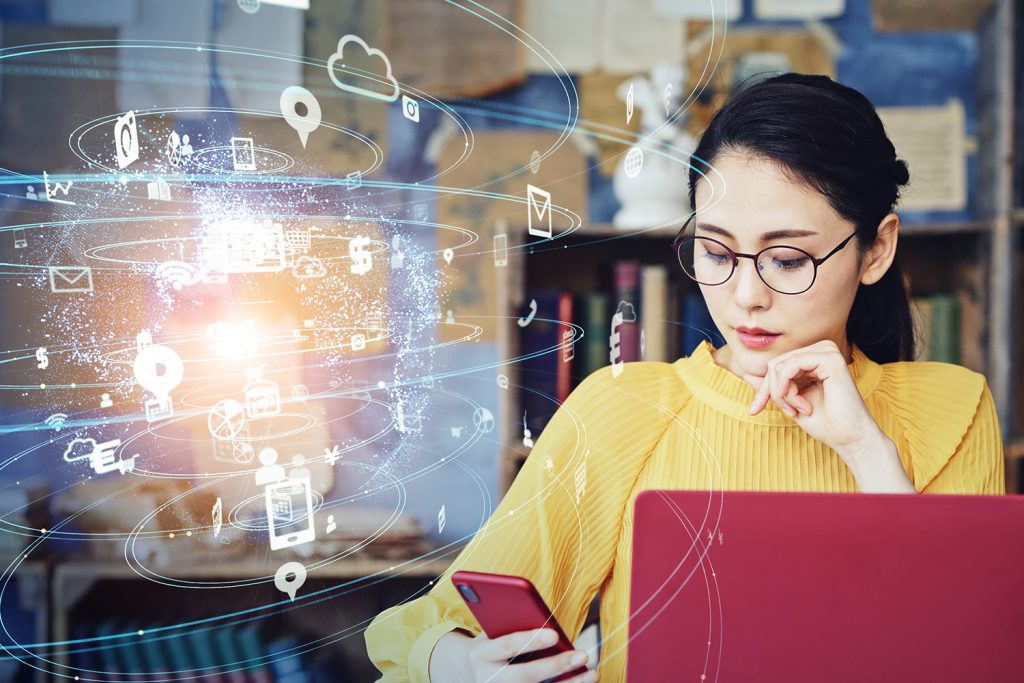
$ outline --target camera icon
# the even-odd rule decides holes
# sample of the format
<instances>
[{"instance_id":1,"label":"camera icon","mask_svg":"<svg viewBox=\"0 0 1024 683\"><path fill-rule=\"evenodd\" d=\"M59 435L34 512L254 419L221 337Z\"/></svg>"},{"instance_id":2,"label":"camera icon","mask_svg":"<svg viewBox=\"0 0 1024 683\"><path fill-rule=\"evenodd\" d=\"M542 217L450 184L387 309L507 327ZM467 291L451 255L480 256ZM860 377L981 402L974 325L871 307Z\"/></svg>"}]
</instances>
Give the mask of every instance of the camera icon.
<instances>
[{"instance_id":1,"label":"camera icon","mask_svg":"<svg viewBox=\"0 0 1024 683\"><path fill-rule=\"evenodd\" d=\"M404 116L411 121L418 123L420 120L419 105L418 101L403 94L402 101L402 107Z\"/></svg>"}]
</instances>

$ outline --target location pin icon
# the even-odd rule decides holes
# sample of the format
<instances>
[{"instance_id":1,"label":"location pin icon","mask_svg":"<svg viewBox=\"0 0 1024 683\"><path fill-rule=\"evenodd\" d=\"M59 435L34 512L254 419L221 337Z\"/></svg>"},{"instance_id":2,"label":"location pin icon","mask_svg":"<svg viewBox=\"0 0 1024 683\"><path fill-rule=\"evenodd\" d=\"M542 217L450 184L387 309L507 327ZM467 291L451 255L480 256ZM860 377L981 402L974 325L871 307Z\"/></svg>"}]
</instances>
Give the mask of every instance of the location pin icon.
<instances>
[{"instance_id":1,"label":"location pin icon","mask_svg":"<svg viewBox=\"0 0 1024 683\"><path fill-rule=\"evenodd\" d=\"M300 140L305 149L309 134L318 128L321 123L321 109L318 101L310 91L300 86L290 86L283 91L280 100L280 106L282 114L290 126L299 134ZM305 108L305 114L298 113L297 107L301 104Z\"/></svg>"},{"instance_id":2,"label":"location pin icon","mask_svg":"<svg viewBox=\"0 0 1024 683\"><path fill-rule=\"evenodd\" d=\"M304 565L298 562L291 561L283 564L277 571L275 575L275 586L281 591L288 594L293 602L297 592L305 582L307 575L307 571ZM290 575L295 578L289 579Z\"/></svg>"},{"instance_id":3,"label":"location pin icon","mask_svg":"<svg viewBox=\"0 0 1024 683\"><path fill-rule=\"evenodd\" d=\"M454 254L453 250L450 248L446 248L443 252L443 257L447 264L450 264L453 258Z\"/></svg>"}]
</instances>

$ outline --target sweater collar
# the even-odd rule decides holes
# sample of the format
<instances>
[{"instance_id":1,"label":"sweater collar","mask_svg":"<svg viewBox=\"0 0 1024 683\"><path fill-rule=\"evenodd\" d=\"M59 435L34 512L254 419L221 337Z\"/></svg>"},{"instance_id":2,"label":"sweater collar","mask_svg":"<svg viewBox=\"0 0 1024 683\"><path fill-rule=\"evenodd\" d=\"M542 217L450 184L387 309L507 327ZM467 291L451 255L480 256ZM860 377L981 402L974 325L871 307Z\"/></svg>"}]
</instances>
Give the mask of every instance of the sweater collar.
<instances>
[{"instance_id":1,"label":"sweater collar","mask_svg":"<svg viewBox=\"0 0 1024 683\"><path fill-rule=\"evenodd\" d=\"M780 408L770 401L764 410L756 415L749 415L749 407L755 397L755 390L742 378L716 363L713 356L714 348L708 341L704 341L688 356L674 362L675 369L689 389L698 399L716 409L738 419L765 424L796 425ZM862 397L866 398L877 384L882 372L881 366L866 356L857 346L852 345L852 360L848 367Z\"/></svg>"}]
</instances>

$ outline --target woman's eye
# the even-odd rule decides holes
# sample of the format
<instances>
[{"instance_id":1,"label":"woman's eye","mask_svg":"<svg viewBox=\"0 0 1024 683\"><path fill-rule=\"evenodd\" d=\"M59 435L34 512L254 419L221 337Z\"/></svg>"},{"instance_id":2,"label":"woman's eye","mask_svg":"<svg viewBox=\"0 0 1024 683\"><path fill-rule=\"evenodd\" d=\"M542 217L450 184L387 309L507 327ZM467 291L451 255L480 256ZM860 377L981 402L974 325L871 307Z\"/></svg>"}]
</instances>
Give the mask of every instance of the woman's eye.
<instances>
[{"instance_id":1,"label":"woman's eye","mask_svg":"<svg viewBox=\"0 0 1024 683\"><path fill-rule=\"evenodd\" d=\"M729 261L729 254L722 252L713 252L709 250L704 255L711 263L718 264L723 264Z\"/></svg>"},{"instance_id":2,"label":"woman's eye","mask_svg":"<svg viewBox=\"0 0 1024 683\"><path fill-rule=\"evenodd\" d=\"M809 260L805 255L792 258L773 258L773 266L782 270L796 270L807 266Z\"/></svg>"}]
</instances>

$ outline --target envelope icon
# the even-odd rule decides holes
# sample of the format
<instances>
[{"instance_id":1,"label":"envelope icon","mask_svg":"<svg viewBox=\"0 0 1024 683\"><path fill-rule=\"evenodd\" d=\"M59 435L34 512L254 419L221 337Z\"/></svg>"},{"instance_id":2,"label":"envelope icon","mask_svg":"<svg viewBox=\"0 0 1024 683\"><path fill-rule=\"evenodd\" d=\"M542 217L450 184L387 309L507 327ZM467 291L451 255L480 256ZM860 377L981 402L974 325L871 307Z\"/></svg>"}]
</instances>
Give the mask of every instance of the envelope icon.
<instances>
[{"instance_id":1,"label":"envelope icon","mask_svg":"<svg viewBox=\"0 0 1024 683\"><path fill-rule=\"evenodd\" d=\"M528 214L528 231L530 235L548 238L552 238L551 194L537 187L527 184ZM543 224L545 214L547 219L546 230ZM539 226L535 228L535 222Z\"/></svg>"},{"instance_id":2,"label":"envelope icon","mask_svg":"<svg viewBox=\"0 0 1024 683\"><path fill-rule=\"evenodd\" d=\"M49 278L52 292L59 293L93 292L93 281L91 268L86 266L49 266Z\"/></svg>"}]
</instances>

